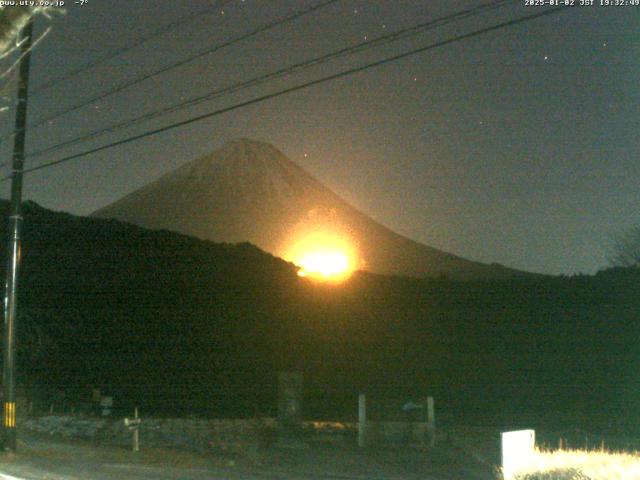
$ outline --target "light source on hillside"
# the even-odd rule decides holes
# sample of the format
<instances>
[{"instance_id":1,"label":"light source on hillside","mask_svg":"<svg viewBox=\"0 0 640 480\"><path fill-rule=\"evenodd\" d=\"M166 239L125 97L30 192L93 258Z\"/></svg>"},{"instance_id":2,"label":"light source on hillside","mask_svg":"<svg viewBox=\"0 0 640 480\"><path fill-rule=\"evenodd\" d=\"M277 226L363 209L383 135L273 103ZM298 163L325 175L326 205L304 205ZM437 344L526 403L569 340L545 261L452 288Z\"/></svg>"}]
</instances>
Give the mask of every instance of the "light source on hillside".
<instances>
[{"instance_id":1,"label":"light source on hillside","mask_svg":"<svg viewBox=\"0 0 640 480\"><path fill-rule=\"evenodd\" d=\"M322 281L342 281L348 278L358 266L358 255L355 247L347 235L325 230L321 231L313 230L306 233L299 233L290 242L283 255L286 260L290 261L299 267L298 274L300 276Z\"/></svg>"},{"instance_id":2,"label":"light source on hillside","mask_svg":"<svg viewBox=\"0 0 640 480\"><path fill-rule=\"evenodd\" d=\"M348 259L345 253L341 251L331 250L321 250L312 251L305 253L296 263L301 267L297 274L300 276L317 275L328 279L337 276L342 276L351 270Z\"/></svg>"}]
</instances>

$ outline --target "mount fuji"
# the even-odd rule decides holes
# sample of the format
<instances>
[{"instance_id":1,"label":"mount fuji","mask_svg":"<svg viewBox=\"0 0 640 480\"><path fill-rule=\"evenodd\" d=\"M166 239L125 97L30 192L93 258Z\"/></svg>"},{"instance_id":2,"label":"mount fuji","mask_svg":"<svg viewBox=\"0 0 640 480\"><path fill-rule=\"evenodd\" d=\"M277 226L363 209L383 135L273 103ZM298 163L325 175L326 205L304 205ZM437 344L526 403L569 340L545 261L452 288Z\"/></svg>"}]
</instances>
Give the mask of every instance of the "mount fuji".
<instances>
[{"instance_id":1,"label":"mount fuji","mask_svg":"<svg viewBox=\"0 0 640 480\"><path fill-rule=\"evenodd\" d=\"M523 272L499 265L474 262L414 241L394 232L353 207L270 144L241 138L226 144L219 150L184 165L117 201L93 213L95 217L111 218L152 229L165 229L211 241L228 243L251 242L266 251L289 260L287 252L293 238L301 232L313 230L337 232L355 246L358 257L356 268L379 274L419 277L444 277L464 280L528 275Z\"/></svg>"}]
</instances>

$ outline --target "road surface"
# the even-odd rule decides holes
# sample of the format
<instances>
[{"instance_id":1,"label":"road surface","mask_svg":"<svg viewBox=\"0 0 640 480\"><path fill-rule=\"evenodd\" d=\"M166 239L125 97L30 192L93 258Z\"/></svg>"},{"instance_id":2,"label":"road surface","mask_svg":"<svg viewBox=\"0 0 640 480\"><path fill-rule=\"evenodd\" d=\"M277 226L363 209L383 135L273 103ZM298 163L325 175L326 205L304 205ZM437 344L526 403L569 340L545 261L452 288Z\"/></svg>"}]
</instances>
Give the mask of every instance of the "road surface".
<instances>
[{"instance_id":1,"label":"road surface","mask_svg":"<svg viewBox=\"0 0 640 480\"><path fill-rule=\"evenodd\" d=\"M455 480L490 480L494 478L491 469L471 462L461 452L448 449L424 450L396 449L365 450L332 446L318 446L295 449L268 448L242 459L234 459L220 455L191 453L172 450L142 448L140 452L135 453L123 448L94 445L73 441L58 440L40 436L21 436L17 453L0 452L0 480L249 480Z\"/></svg>"}]
</instances>

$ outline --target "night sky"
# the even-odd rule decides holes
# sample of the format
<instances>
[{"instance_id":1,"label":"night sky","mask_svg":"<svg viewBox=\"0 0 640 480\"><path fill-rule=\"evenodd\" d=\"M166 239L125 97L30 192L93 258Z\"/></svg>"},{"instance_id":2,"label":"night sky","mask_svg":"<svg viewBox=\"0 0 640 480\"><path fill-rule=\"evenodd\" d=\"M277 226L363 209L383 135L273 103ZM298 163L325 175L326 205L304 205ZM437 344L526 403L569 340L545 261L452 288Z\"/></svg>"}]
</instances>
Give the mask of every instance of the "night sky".
<instances>
[{"instance_id":1,"label":"night sky","mask_svg":"<svg viewBox=\"0 0 640 480\"><path fill-rule=\"evenodd\" d=\"M250 106L26 175L25 196L48 208L84 215L116 200L178 166L217 149L229 140L244 136L271 143L360 210L399 233L426 244L476 261L497 262L516 268L554 274L592 273L607 266L607 252L614 234L640 222L640 107L640 6L577 7L412 56L402 60ZM238 35L320 2L296 0L235 0L193 17L218 1L89 0L83 7L67 1L66 14L37 19L36 33L53 28L33 53L29 118L32 123L139 76L208 49ZM26 151L33 152L106 126L339 49L484 3L479 1L344 0L153 78L29 131ZM486 13L201 104L63 150L26 160L30 167L392 55L545 10L518 0ZM193 18L131 50L62 81L56 79L189 15ZM3 136L12 131L13 113L10 109L0 119ZM10 140L2 144L2 158L10 158ZM3 182L1 194L8 197L8 182Z\"/></svg>"}]
</instances>

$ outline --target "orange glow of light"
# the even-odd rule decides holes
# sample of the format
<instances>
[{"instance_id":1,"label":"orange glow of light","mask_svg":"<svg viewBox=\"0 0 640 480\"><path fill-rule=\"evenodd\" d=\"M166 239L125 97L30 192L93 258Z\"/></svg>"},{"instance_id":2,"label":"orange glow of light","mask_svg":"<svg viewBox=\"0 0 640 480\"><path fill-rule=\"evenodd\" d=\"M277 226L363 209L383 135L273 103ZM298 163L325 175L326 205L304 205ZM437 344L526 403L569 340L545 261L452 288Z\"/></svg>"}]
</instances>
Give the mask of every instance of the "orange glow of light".
<instances>
[{"instance_id":1,"label":"orange glow of light","mask_svg":"<svg viewBox=\"0 0 640 480\"><path fill-rule=\"evenodd\" d=\"M306 252L297 262L301 268L298 273L299 276L306 276L309 274L315 274L327 278L341 276L350 270L349 261L345 253L340 251L320 251Z\"/></svg>"},{"instance_id":2,"label":"orange glow of light","mask_svg":"<svg viewBox=\"0 0 640 480\"><path fill-rule=\"evenodd\" d=\"M303 235L293 241L284 257L299 267L298 273L299 277L307 277L315 280L328 281L341 281L347 279L357 267L357 253L347 238L334 233L324 232L314 232L309 234Z\"/></svg>"}]
</instances>

